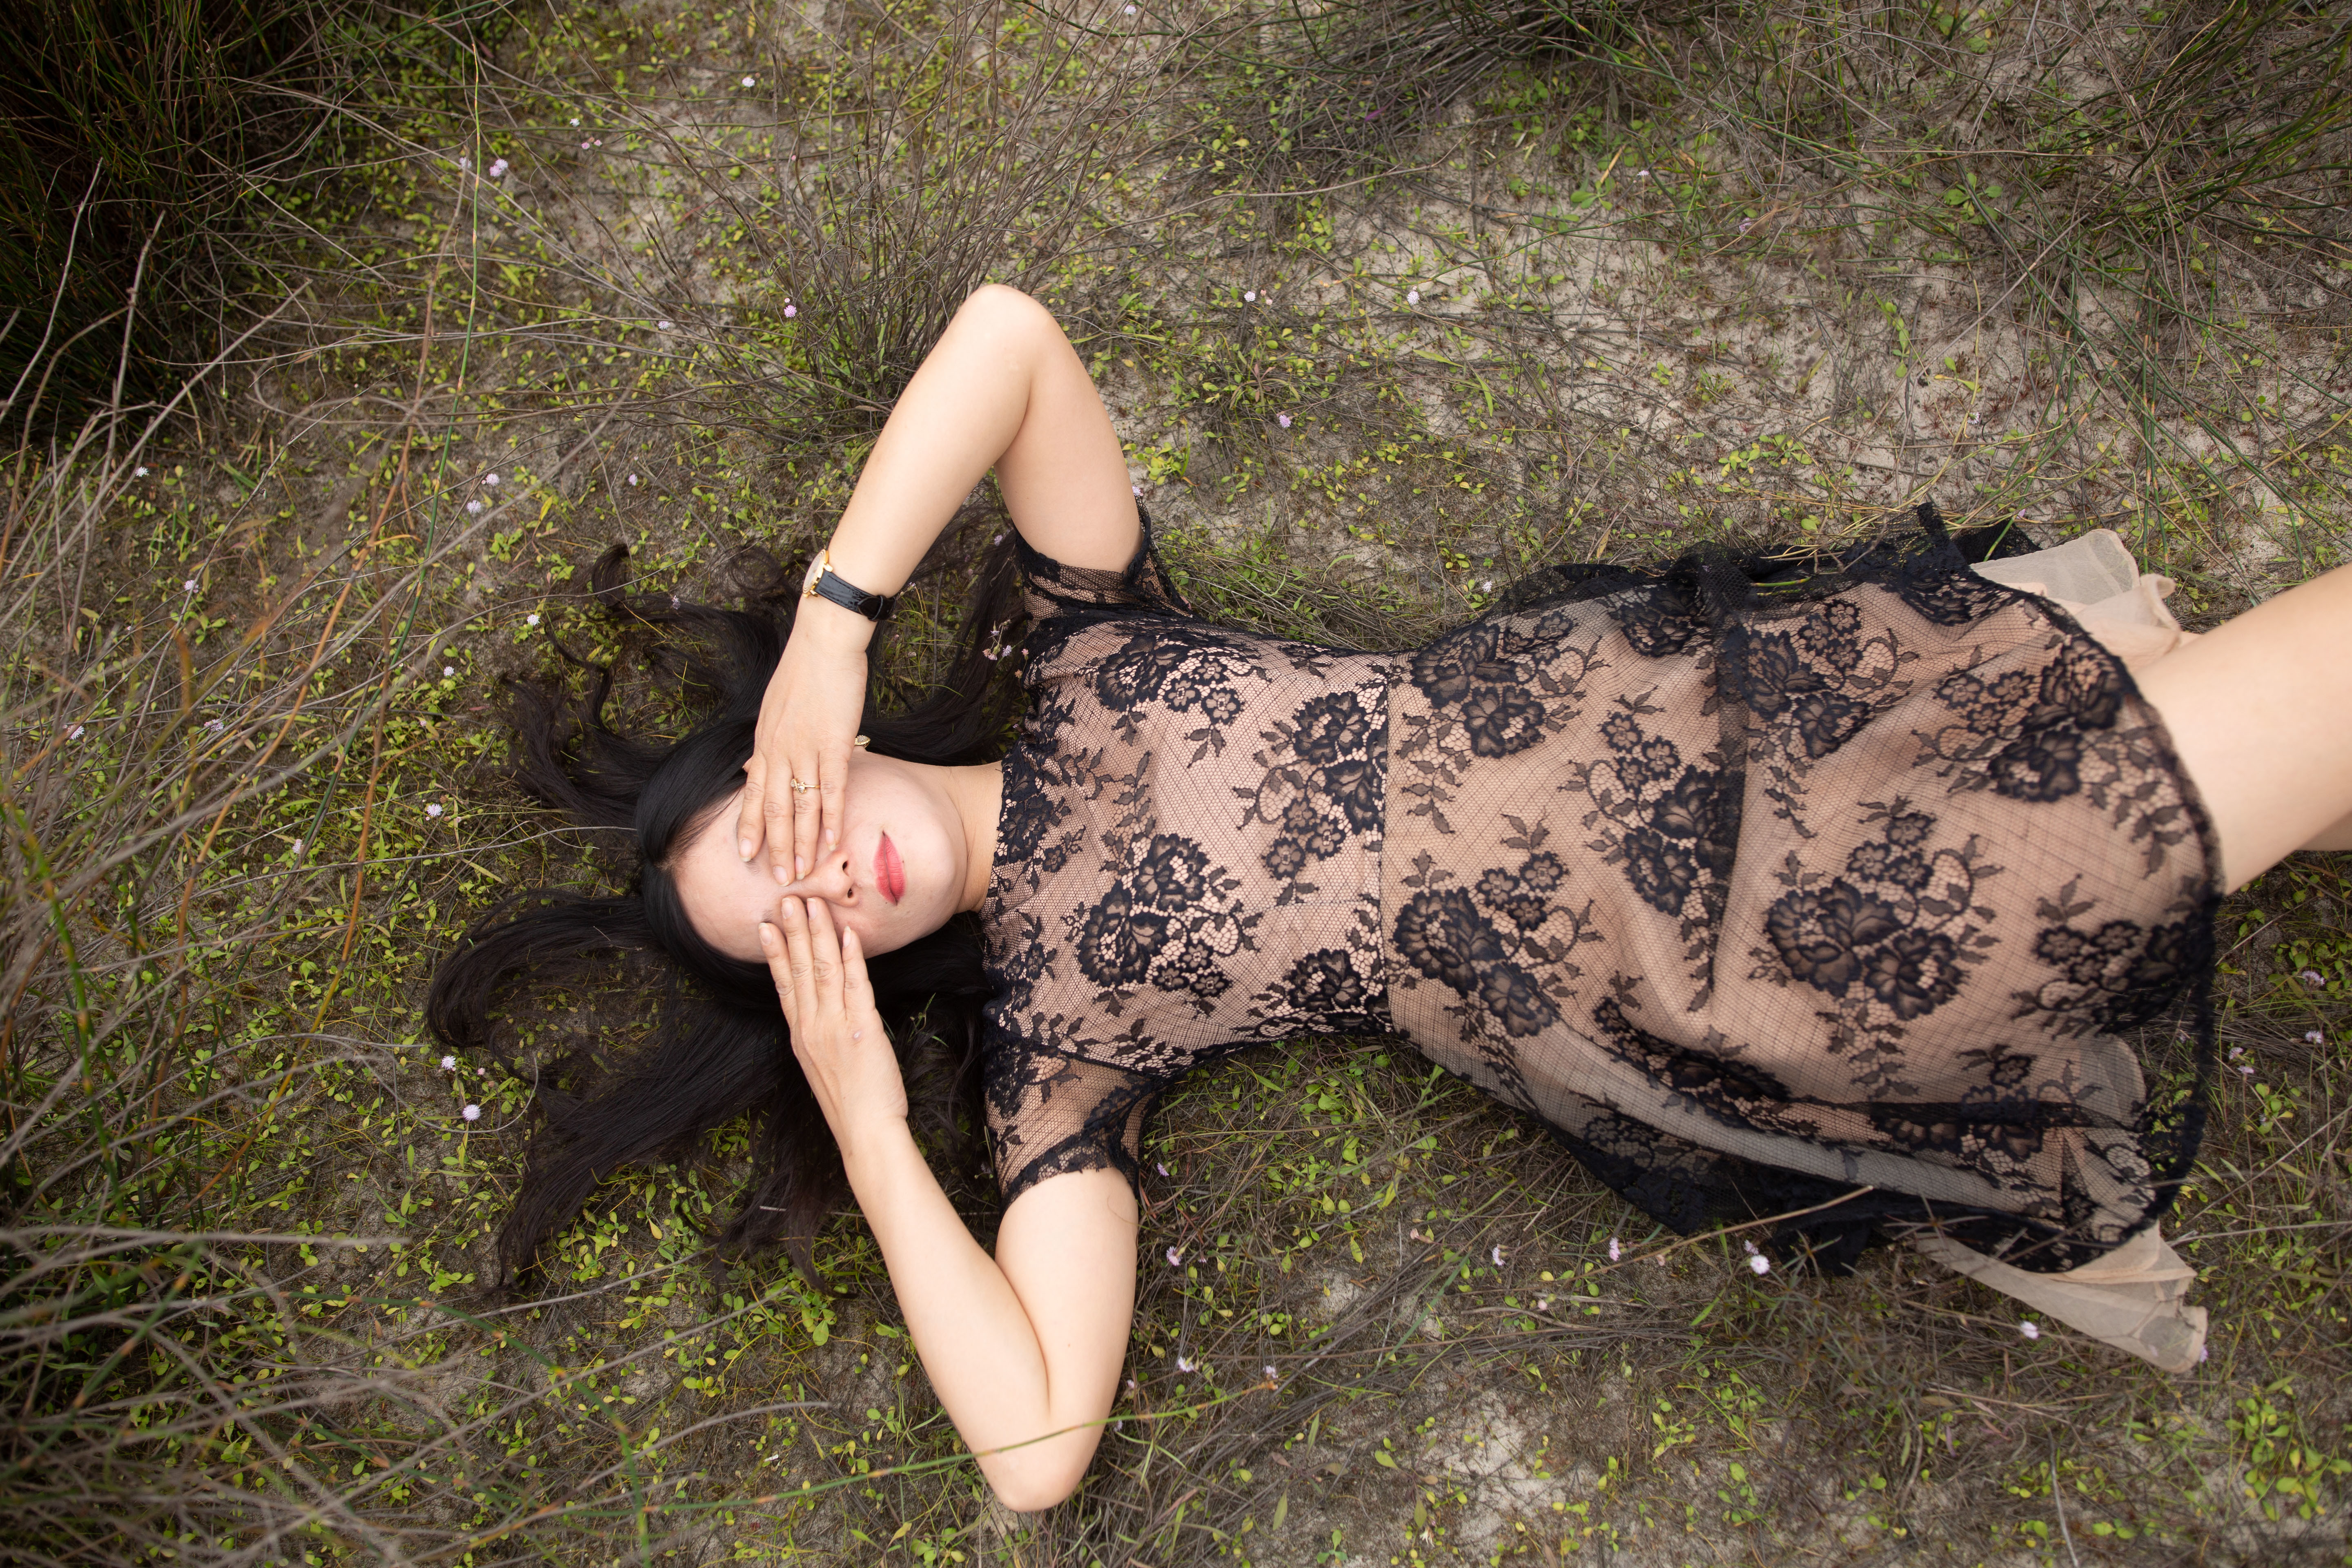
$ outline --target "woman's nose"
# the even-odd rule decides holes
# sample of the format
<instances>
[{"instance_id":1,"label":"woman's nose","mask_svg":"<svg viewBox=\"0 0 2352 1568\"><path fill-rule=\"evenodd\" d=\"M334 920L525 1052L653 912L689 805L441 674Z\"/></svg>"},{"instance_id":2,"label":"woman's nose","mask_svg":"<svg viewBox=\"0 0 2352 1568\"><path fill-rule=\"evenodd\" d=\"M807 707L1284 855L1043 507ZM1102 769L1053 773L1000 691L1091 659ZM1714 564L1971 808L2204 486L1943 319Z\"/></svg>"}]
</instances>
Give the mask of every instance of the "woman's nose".
<instances>
[{"instance_id":1,"label":"woman's nose","mask_svg":"<svg viewBox=\"0 0 2352 1568\"><path fill-rule=\"evenodd\" d=\"M854 906L857 900L857 890L851 876L848 856L844 852L819 862L807 875L785 886L779 897L814 898L845 906Z\"/></svg>"}]
</instances>

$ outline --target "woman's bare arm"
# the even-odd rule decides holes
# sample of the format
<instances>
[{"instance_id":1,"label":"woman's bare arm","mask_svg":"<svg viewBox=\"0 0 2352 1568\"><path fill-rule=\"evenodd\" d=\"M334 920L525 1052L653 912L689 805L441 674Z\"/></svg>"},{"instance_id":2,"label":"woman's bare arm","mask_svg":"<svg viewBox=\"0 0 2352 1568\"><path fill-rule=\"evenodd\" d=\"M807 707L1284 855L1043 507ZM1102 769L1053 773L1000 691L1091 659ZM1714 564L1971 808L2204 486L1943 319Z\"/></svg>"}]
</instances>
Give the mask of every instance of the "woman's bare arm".
<instances>
[{"instance_id":1,"label":"woman's bare arm","mask_svg":"<svg viewBox=\"0 0 2352 1568\"><path fill-rule=\"evenodd\" d=\"M2342 567L2273 597L2151 665L2137 678L2141 692L2161 713L2179 760L2197 787L2220 843L2223 886L2234 890L2297 848L2348 848L2346 831L2352 798L2352 567Z\"/></svg>"},{"instance_id":2,"label":"woman's bare arm","mask_svg":"<svg viewBox=\"0 0 2352 1568\"><path fill-rule=\"evenodd\" d=\"M991 284L971 295L902 394L877 440L826 550L835 574L860 589L887 595L898 593L980 479L992 468L1016 528L1032 546L1073 566L1116 570L1128 564L1139 539L1139 522L1118 437L1087 373L1049 311L1020 291ZM791 640L764 700L737 826L739 852L747 862L763 848L780 883L792 880L837 841L846 760L862 710L872 623L826 600L803 599ZM793 790L793 779L817 787Z\"/></svg>"},{"instance_id":3,"label":"woman's bare arm","mask_svg":"<svg viewBox=\"0 0 2352 1568\"><path fill-rule=\"evenodd\" d=\"M1091 1459L1115 1398L1133 1317L1138 1210L1125 1178L1113 1170L1074 1173L1046 1179L1022 1194L1005 1212L993 1259L979 1246L946 1198L901 1121L877 1129L845 1155L851 1184L882 1252L912 1341L941 1404L1001 1501L1018 1512L1051 1507L1075 1491Z\"/></svg>"},{"instance_id":4,"label":"woman's bare arm","mask_svg":"<svg viewBox=\"0 0 2352 1568\"><path fill-rule=\"evenodd\" d=\"M824 900L781 900L781 930L763 924L761 936L792 1030L793 1047L842 1151L850 1184L882 1252L917 1352L946 1411L1002 1501L1022 1512L1055 1505L1074 1491L1093 1455L1116 1394L1133 1314L1138 1207L1125 1179L1113 1171L1070 1173L1038 1183L1007 1208L993 1259L976 1243L941 1190L908 1131L903 1079L878 1015L854 932L837 931Z\"/></svg>"}]
</instances>

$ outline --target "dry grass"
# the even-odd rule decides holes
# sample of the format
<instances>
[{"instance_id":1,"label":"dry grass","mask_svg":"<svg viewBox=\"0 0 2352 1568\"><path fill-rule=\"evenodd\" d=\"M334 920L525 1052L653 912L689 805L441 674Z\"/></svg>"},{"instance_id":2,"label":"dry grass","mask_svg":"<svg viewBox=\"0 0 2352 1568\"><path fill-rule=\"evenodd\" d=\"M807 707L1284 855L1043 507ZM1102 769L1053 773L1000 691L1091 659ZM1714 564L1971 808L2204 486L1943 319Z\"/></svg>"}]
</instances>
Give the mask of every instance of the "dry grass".
<instances>
[{"instance_id":1,"label":"dry grass","mask_svg":"<svg viewBox=\"0 0 2352 1568\"><path fill-rule=\"evenodd\" d=\"M728 1197L734 1141L694 1165L630 1173L562 1243L541 1300L491 1304L470 1289L529 1113L522 1089L425 1055L415 1008L432 955L502 887L624 873L495 784L494 679L600 651L573 574L614 537L682 592L724 595L747 548L792 557L830 524L894 392L971 283L1015 280L1054 302L1093 364L1187 587L1226 619L1362 644L1410 641L1545 562L1861 532L1914 498L2050 531L2116 525L2208 619L2345 558L2341 89L2319 68L2343 22L2324 7L2092 14L2079 6L1566 13L1367 0L1311 16L1274 9L521 11L498 49L375 87L353 158L256 262L272 311L185 405L13 458L5 532L8 1120L5 1501L26 1562L887 1560L1079 1563L1483 1562L2339 1562L2343 1541L2352 881L2340 857L2284 866L2229 906L2224 1047L2240 1051L2179 1225L2218 1323L2212 1363L2173 1381L2060 1332L2022 1340L2013 1303L1881 1254L1850 1281L1746 1269L1736 1239L1656 1237L1527 1125L1374 1041L1269 1047L1191 1079L1157 1120L1132 1388L1079 1499L1028 1521L992 1509L910 1362L869 1237L845 1216L805 1282L778 1260L708 1272L699 1226ZM938 574L896 650L902 677L953 630L953 572Z\"/></svg>"}]
</instances>

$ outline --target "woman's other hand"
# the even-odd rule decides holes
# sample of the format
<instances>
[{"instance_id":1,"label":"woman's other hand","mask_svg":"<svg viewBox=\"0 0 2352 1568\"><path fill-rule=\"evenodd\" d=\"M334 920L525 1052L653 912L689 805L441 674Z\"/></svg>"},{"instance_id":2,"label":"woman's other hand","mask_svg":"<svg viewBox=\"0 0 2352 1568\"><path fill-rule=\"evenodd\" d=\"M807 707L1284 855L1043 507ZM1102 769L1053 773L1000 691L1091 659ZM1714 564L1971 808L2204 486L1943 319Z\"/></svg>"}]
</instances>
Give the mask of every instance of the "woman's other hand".
<instances>
[{"instance_id":1,"label":"woman's other hand","mask_svg":"<svg viewBox=\"0 0 2352 1568\"><path fill-rule=\"evenodd\" d=\"M908 1104L902 1074L875 1003L866 963L855 931L836 929L829 909L822 900L782 899L778 924L761 923L760 936L790 1028L793 1050L845 1159L852 1158L862 1137L876 1128L904 1127Z\"/></svg>"},{"instance_id":2,"label":"woman's other hand","mask_svg":"<svg viewBox=\"0 0 2352 1568\"><path fill-rule=\"evenodd\" d=\"M863 618L825 600L803 599L790 638L763 696L739 813L738 850L747 863L763 849L778 882L792 882L837 846L842 826L847 760L863 715L868 670L866 647L873 627Z\"/></svg>"}]
</instances>

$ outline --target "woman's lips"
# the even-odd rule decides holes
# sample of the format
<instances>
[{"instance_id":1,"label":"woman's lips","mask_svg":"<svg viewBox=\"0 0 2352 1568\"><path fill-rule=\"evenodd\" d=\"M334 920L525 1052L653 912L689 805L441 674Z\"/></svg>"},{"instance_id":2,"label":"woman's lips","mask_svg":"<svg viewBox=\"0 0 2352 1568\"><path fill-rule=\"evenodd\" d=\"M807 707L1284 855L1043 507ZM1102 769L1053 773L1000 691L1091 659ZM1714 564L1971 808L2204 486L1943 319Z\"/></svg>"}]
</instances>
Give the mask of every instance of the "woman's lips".
<instances>
[{"instance_id":1,"label":"woman's lips","mask_svg":"<svg viewBox=\"0 0 2352 1568\"><path fill-rule=\"evenodd\" d=\"M905 874L902 862L894 844L886 833L880 836L873 864L877 889L887 900L894 905L899 902L905 891Z\"/></svg>"}]
</instances>

